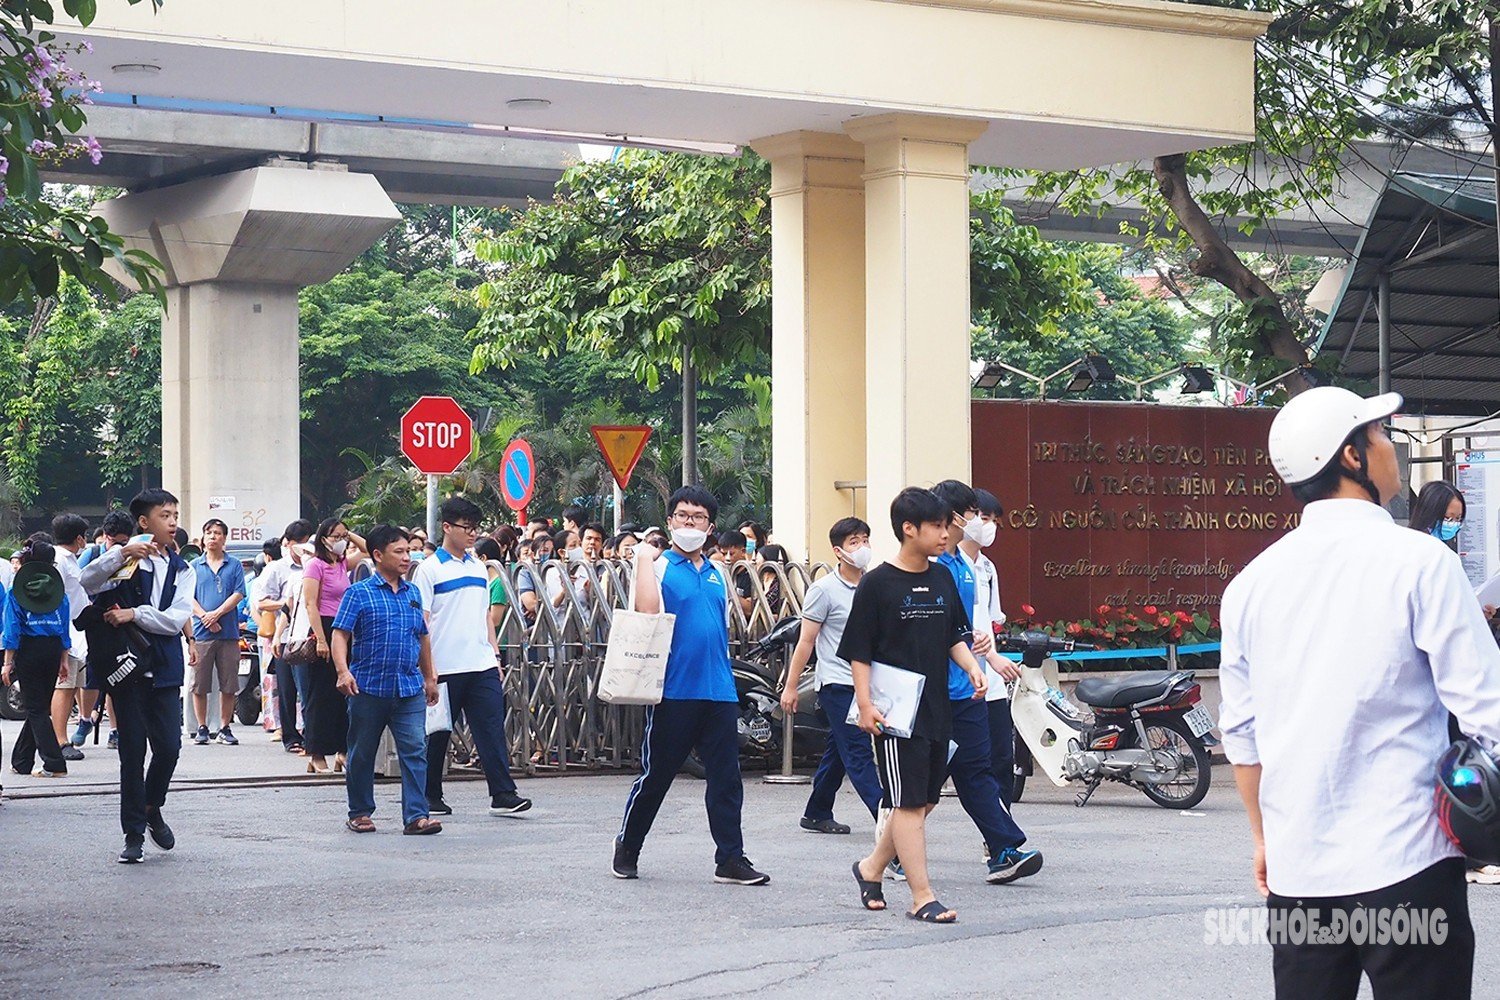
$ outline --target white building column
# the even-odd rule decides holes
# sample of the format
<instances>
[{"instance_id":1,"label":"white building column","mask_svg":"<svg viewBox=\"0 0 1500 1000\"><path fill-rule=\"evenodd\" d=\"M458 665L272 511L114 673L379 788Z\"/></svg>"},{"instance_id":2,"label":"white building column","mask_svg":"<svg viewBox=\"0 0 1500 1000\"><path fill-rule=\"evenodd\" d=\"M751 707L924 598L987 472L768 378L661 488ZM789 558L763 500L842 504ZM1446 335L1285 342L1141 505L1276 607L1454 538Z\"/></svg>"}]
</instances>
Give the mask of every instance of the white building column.
<instances>
[{"instance_id":1,"label":"white building column","mask_svg":"<svg viewBox=\"0 0 1500 1000\"><path fill-rule=\"evenodd\" d=\"M863 147L842 134L800 131L756 140L751 146L771 163L773 322L772 338L773 534L797 560L829 561L828 530L834 522L853 513L864 516L864 490L836 487L865 480L865 360Z\"/></svg>"},{"instance_id":2,"label":"white building column","mask_svg":"<svg viewBox=\"0 0 1500 1000\"><path fill-rule=\"evenodd\" d=\"M866 428L868 507L873 519L884 523L891 499L905 486L928 486L947 478L970 480L970 326L969 143L986 131L986 122L902 113L850 120L844 128L865 150ZM873 532L878 554L894 552L895 540L886 529Z\"/></svg>"},{"instance_id":3,"label":"white building column","mask_svg":"<svg viewBox=\"0 0 1500 1000\"><path fill-rule=\"evenodd\" d=\"M163 262L168 290L162 331L163 486L181 498L182 524L193 535L210 515L229 523L231 543L256 543L274 537L301 512L299 459L298 289L335 276L401 218L373 176L302 164L281 164L250 169L114 199L98 207L114 231Z\"/></svg>"}]
</instances>

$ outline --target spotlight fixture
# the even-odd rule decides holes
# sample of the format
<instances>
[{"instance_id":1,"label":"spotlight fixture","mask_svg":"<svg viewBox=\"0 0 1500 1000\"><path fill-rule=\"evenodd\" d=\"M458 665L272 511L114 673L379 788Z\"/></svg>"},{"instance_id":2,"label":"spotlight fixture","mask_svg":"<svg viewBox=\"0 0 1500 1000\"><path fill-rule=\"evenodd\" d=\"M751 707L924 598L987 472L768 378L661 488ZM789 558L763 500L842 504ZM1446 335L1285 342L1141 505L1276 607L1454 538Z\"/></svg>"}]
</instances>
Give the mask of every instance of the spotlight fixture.
<instances>
[{"instance_id":1,"label":"spotlight fixture","mask_svg":"<svg viewBox=\"0 0 1500 1000\"><path fill-rule=\"evenodd\" d=\"M1116 381L1116 374L1106 358L1098 354L1090 354L1079 360L1079 369L1065 389L1069 392L1085 392L1095 384L1108 384Z\"/></svg>"},{"instance_id":2,"label":"spotlight fixture","mask_svg":"<svg viewBox=\"0 0 1500 1000\"><path fill-rule=\"evenodd\" d=\"M1183 369L1184 382L1180 390L1181 394L1194 394L1214 391L1216 383L1216 379L1208 370L1200 366L1188 366Z\"/></svg>"}]
</instances>

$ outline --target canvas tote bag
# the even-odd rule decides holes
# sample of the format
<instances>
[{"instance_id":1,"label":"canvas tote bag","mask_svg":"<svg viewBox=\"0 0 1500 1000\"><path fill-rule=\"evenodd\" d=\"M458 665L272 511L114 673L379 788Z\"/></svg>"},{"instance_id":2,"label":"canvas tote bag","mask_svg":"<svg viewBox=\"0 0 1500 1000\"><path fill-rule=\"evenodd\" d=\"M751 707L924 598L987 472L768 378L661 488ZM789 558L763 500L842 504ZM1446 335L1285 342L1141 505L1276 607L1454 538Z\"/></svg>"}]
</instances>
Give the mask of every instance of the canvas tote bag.
<instances>
[{"instance_id":1,"label":"canvas tote bag","mask_svg":"<svg viewBox=\"0 0 1500 1000\"><path fill-rule=\"evenodd\" d=\"M603 702L616 705L657 705L662 699L666 669L675 623L675 615L666 613L651 615L628 609L620 609L613 612L605 659L599 682L598 697ZM649 568L653 579L657 579L653 565ZM634 587L632 582L632 607L634 603Z\"/></svg>"}]
</instances>

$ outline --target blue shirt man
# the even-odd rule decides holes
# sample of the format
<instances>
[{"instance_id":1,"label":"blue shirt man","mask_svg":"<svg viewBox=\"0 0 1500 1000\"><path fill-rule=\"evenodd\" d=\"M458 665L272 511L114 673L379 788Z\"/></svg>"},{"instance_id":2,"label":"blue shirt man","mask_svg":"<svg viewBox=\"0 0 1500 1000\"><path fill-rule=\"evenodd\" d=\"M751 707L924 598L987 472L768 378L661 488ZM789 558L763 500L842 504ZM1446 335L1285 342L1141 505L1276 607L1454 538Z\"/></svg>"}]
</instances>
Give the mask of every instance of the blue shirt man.
<instances>
[{"instance_id":1,"label":"blue shirt man","mask_svg":"<svg viewBox=\"0 0 1500 1000\"><path fill-rule=\"evenodd\" d=\"M960 551L944 552L936 561L947 568L953 576L965 609L973 609L976 597L976 577L971 565ZM976 691L963 668L950 659L948 685L950 699L955 701L971 699Z\"/></svg>"},{"instance_id":2,"label":"blue shirt man","mask_svg":"<svg viewBox=\"0 0 1500 1000\"><path fill-rule=\"evenodd\" d=\"M423 673L419 665L423 637L428 633L418 589L405 579L397 579L394 590L389 582L377 574L351 586L344 596L333 624L335 630L349 633L351 649L347 666L362 693L382 698L405 698L420 694L423 688Z\"/></svg>"},{"instance_id":3,"label":"blue shirt man","mask_svg":"<svg viewBox=\"0 0 1500 1000\"><path fill-rule=\"evenodd\" d=\"M655 569L661 589L663 611L676 616L663 693L664 699L695 700L737 703L738 697L730 665L727 626L727 591L722 569L708 559L701 559L697 566L688 556L669 550L656 562Z\"/></svg>"},{"instance_id":4,"label":"blue shirt man","mask_svg":"<svg viewBox=\"0 0 1500 1000\"><path fill-rule=\"evenodd\" d=\"M194 560L191 564L195 574L194 598L199 606L206 610L218 609L233 594L245 595L248 591L242 564L234 558L223 554L217 570L210 565L209 557L205 555ZM239 639L238 613L229 613L218 619L219 631L211 631L201 617L195 615L193 631L195 642L203 642Z\"/></svg>"}]
</instances>

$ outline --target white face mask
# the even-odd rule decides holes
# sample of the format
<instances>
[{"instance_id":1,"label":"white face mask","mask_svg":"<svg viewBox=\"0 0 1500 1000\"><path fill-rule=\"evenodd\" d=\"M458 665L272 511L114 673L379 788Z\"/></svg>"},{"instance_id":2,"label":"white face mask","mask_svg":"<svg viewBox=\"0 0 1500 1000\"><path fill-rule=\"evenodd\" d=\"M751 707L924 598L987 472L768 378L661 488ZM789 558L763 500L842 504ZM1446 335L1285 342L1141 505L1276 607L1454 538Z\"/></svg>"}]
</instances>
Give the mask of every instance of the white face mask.
<instances>
[{"instance_id":1,"label":"white face mask","mask_svg":"<svg viewBox=\"0 0 1500 1000\"><path fill-rule=\"evenodd\" d=\"M839 549L840 555L850 566L862 572L868 568L873 558L873 550L868 546L863 546L851 550Z\"/></svg>"},{"instance_id":2,"label":"white face mask","mask_svg":"<svg viewBox=\"0 0 1500 1000\"><path fill-rule=\"evenodd\" d=\"M988 547L994 543L997 535L998 525L992 521L982 521L982 528L979 543L981 547Z\"/></svg>"},{"instance_id":3,"label":"white face mask","mask_svg":"<svg viewBox=\"0 0 1500 1000\"><path fill-rule=\"evenodd\" d=\"M304 557L309 557L315 554L314 545L310 542L295 544L293 547L298 555Z\"/></svg>"},{"instance_id":4,"label":"white face mask","mask_svg":"<svg viewBox=\"0 0 1500 1000\"><path fill-rule=\"evenodd\" d=\"M336 556L342 557L346 552L348 545L347 539L338 539L327 543L328 550Z\"/></svg>"},{"instance_id":5,"label":"white face mask","mask_svg":"<svg viewBox=\"0 0 1500 1000\"><path fill-rule=\"evenodd\" d=\"M697 528L674 528L671 533L672 543L685 552L697 552L702 548L707 539L707 532Z\"/></svg>"},{"instance_id":6,"label":"white face mask","mask_svg":"<svg viewBox=\"0 0 1500 1000\"><path fill-rule=\"evenodd\" d=\"M994 535L994 525L989 524L976 515L968 520L963 527L963 535L966 540L977 543L983 546L993 541ZM986 528L989 528L989 541L985 540Z\"/></svg>"},{"instance_id":7,"label":"white face mask","mask_svg":"<svg viewBox=\"0 0 1500 1000\"><path fill-rule=\"evenodd\" d=\"M566 554L569 561L575 563L583 561L583 549L580 547L566 549Z\"/></svg>"}]
</instances>

